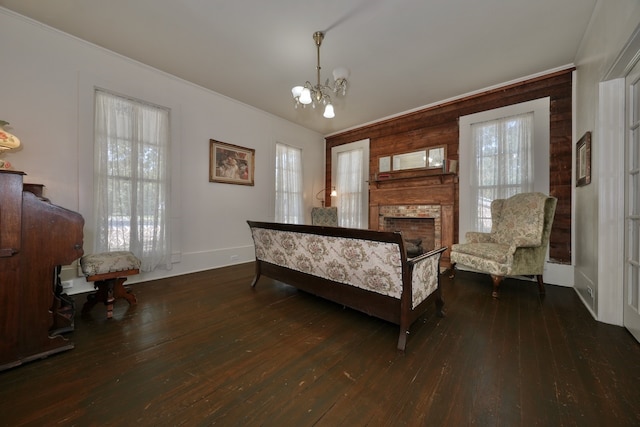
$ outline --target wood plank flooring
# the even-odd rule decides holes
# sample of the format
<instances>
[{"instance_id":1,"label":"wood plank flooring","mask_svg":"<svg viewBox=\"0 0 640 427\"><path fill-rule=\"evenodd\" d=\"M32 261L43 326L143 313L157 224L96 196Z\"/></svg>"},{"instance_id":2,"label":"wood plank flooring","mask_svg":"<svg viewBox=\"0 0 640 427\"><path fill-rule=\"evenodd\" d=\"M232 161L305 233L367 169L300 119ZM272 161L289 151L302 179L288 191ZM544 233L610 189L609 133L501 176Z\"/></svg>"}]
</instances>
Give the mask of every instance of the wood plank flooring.
<instances>
[{"instance_id":1,"label":"wood plank flooring","mask_svg":"<svg viewBox=\"0 0 640 427\"><path fill-rule=\"evenodd\" d=\"M0 373L0 426L204 426L208 425L243 426L627 426L640 425L640 346L625 329L595 322L572 289L547 285L547 296L540 300L535 283L508 279L504 282L500 300L491 299L491 281L487 276L459 272L454 282L443 276L446 318L437 318L433 308L413 325L404 356L396 351L398 327L307 294L263 277L252 291L253 263L133 285L139 304L130 309L125 301L117 301L113 319L106 321L104 305L97 305L88 317L76 317L76 330L67 336L75 342L76 349ZM75 297L80 310L86 296Z\"/></svg>"}]
</instances>

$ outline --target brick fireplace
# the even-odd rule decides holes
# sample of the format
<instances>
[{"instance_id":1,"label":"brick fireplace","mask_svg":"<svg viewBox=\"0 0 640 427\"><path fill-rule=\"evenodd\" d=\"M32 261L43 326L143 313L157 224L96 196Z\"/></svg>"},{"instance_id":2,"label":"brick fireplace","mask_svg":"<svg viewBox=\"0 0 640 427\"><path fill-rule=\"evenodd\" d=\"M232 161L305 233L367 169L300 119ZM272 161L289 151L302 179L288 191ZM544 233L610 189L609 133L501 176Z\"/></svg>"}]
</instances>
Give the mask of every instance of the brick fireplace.
<instances>
[{"instance_id":1,"label":"brick fireplace","mask_svg":"<svg viewBox=\"0 0 640 427\"><path fill-rule=\"evenodd\" d=\"M433 175L410 176L406 177L400 176L384 179L373 179L370 183L370 192L369 224L372 229L388 231L401 231L404 237L409 239L418 238L423 240L424 251L445 246L450 248L442 254L441 265L445 269L451 266L449 252L455 238L454 234L455 226L454 221L457 186L457 176L453 174L437 174Z\"/></svg>"},{"instance_id":2,"label":"brick fireplace","mask_svg":"<svg viewBox=\"0 0 640 427\"><path fill-rule=\"evenodd\" d=\"M379 229L386 231L401 231L405 239L421 239L423 248L426 252L441 246L442 239L441 234L441 210L439 205L400 205L398 206L381 206L379 209Z\"/></svg>"}]
</instances>

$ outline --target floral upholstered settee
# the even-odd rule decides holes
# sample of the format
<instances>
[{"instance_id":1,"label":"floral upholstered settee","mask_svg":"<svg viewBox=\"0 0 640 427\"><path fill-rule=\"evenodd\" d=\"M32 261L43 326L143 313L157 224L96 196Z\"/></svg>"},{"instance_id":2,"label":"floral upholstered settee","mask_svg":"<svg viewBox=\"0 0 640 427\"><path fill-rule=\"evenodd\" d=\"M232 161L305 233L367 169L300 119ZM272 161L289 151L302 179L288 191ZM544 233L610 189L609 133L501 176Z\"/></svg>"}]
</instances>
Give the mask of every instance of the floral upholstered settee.
<instances>
[{"instance_id":1,"label":"floral upholstered settee","mask_svg":"<svg viewBox=\"0 0 640 427\"><path fill-rule=\"evenodd\" d=\"M255 245L256 273L252 286L264 275L349 307L400 325L398 349L404 351L410 325L425 311L430 296L434 296L437 314L442 316L443 303L440 288L439 263L443 248L407 260L402 234L398 233L344 228L257 222L248 221Z\"/></svg>"},{"instance_id":2,"label":"floral upholstered settee","mask_svg":"<svg viewBox=\"0 0 640 427\"><path fill-rule=\"evenodd\" d=\"M540 293L544 294L543 272L549 239L557 202L556 198L536 192L518 194L506 199L496 199L491 203L492 227L491 233L466 232L466 243L452 245L451 260L453 265L459 264L491 275L493 283L493 296L498 298L498 287L505 276L536 276Z\"/></svg>"}]
</instances>

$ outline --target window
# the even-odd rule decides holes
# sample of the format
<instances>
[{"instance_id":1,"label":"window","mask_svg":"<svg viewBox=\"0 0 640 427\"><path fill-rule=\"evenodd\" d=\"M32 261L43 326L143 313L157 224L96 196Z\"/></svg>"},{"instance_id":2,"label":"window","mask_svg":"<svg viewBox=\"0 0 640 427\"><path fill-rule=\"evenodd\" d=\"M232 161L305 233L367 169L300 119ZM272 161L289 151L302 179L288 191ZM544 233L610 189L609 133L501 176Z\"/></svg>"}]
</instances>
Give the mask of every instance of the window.
<instances>
[{"instance_id":1,"label":"window","mask_svg":"<svg viewBox=\"0 0 640 427\"><path fill-rule=\"evenodd\" d=\"M460 117L460 172L459 241L465 241L466 231L482 231L487 232L491 230L491 217L490 206L493 199L509 197L517 193L535 191L549 194L549 152L550 100L549 97Z\"/></svg>"},{"instance_id":2,"label":"window","mask_svg":"<svg viewBox=\"0 0 640 427\"><path fill-rule=\"evenodd\" d=\"M530 192L533 188L532 140L533 122L533 112L484 122L471 124L472 137L471 141L473 157L471 167L470 186L471 200L476 206L471 208L476 211L475 229L482 232L491 232L491 216L490 205L493 200L506 198L522 192Z\"/></svg>"},{"instance_id":3,"label":"window","mask_svg":"<svg viewBox=\"0 0 640 427\"><path fill-rule=\"evenodd\" d=\"M369 139L332 147L332 183L335 183L337 194L336 206L337 205L339 225L343 227L368 229L369 207L368 193L369 161Z\"/></svg>"},{"instance_id":4,"label":"window","mask_svg":"<svg viewBox=\"0 0 640 427\"><path fill-rule=\"evenodd\" d=\"M359 213L362 203L361 199L362 195L362 184L361 175L363 159L363 154L361 149L338 153L338 175L337 186L340 190L338 197L338 203L340 223L341 227L358 228L363 228L359 220L361 216Z\"/></svg>"},{"instance_id":5,"label":"window","mask_svg":"<svg viewBox=\"0 0 640 427\"><path fill-rule=\"evenodd\" d=\"M276 143L275 192L275 221L283 223L300 224L304 223L303 204L302 157L301 149L291 147L281 143Z\"/></svg>"},{"instance_id":6,"label":"window","mask_svg":"<svg viewBox=\"0 0 640 427\"><path fill-rule=\"evenodd\" d=\"M96 227L96 252L129 250L142 260L141 270L150 271L161 265L171 268L170 234L168 229L169 207L169 172L168 168L169 138L169 113L168 109L125 98L100 90L95 91L95 113L94 162L95 172L94 187Z\"/></svg>"}]
</instances>

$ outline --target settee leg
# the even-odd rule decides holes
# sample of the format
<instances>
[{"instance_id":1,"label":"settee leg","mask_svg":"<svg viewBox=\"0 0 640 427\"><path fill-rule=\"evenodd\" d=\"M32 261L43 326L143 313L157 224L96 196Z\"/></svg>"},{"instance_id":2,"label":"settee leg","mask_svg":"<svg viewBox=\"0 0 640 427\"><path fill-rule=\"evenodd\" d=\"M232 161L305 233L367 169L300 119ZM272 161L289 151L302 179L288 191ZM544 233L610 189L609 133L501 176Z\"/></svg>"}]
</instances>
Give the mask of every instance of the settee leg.
<instances>
[{"instance_id":1,"label":"settee leg","mask_svg":"<svg viewBox=\"0 0 640 427\"><path fill-rule=\"evenodd\" d=\"M256 260L255 263L255 275L253 281L252 281L250 286L254 289L261 275L261 264L259 260Z\"/></svg>"},{"instance_id":2,"label":"settee leg","mask_svg":"<svg viewBox=\"0 0 640 427\"><path fill-rule=\"evenodd\" d=\"M441 318L445 317L444 306L445 303L440 294L440 292L438 289L438 294L436 300L435 299L436 311L436 315Z\"/></svg>"},{"instance_id":3,"label":"settee leg","mask_svg":"<svg viewBox=\"0 0 640 427\"><path fill-rule=\"evenodd\" d=\"M536 276L539 290L539 294L543 296L545 295L545 290L543 278L543 274L542 276L541 274Z\"/></svg>"},{"instance_id":4,"label":"settee leg","mask_svg":"<svg viewBox=\"0 0 640 427\"><path fill-rule=\"evenodd\" d=\"M500 284L503 279L503 277L501 276L491 275L492 280L493 284L493 288L492 297L498 299L499 297L499 292L498 292Z\"/></svg>"},{"instance_id":5,"label":"settee leg","mask_svg":"<svg viewBox=\"0 0 640 427\"><path fill-rule=\"evenodd\" d=\"M250 286L253 288L255 288L256 285L259 278L259 276L257 275L255 275L253 281L252 281Z\"/></svg>"},{"instance_id":6,"label":"settee leg","mask_svg":"<svg viewBox=\"0 0 640 427\"><path fill-rule=\"evenodd\" d=\"M409 331L404 329L405 328L401 328L400 330L397 348L399 351L404 352L406 347L407 337L409 333Z\"/></svg>"}]
</instances>

